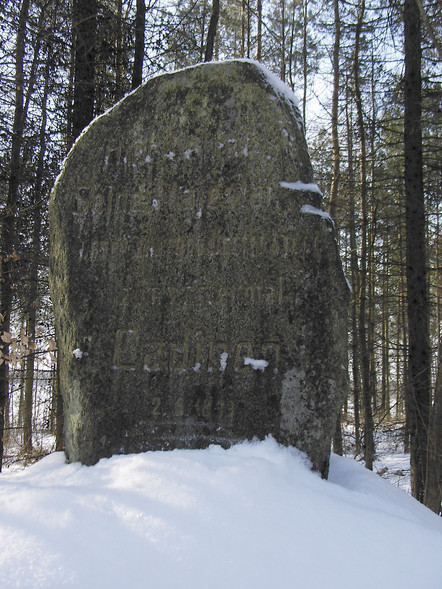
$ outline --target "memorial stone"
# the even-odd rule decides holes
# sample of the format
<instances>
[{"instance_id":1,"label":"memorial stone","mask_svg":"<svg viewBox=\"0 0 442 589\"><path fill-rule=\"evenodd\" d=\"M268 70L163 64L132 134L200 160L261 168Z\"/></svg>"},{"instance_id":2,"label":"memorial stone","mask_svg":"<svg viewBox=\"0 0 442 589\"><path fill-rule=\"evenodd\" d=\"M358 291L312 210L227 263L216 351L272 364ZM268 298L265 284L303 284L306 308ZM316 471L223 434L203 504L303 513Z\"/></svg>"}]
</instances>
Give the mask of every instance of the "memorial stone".
<instances>
[{"instance_id":1,"label":"memorial stone","mask_svg":"<svg viewBox=\"0 0 442 589\"><path fill-rule=\"evenodd\" d=\"M347 340L346 312L348 289L339 259L332 220L321 210L321 195L314 183L300 116L291 91L260 65L246 60L206 64L153 78L92 123L75 144L56 183L50 203L51 249L51 290L54 306L59 359L59 386L64 400L66 453L69 460L90 464L114 454L178 448L203 448L215 442L226 447L238 441L272 435L278 442L305 450L316 470L327 476L331 440L346 388Z\"/></svg>"}]
</instances>

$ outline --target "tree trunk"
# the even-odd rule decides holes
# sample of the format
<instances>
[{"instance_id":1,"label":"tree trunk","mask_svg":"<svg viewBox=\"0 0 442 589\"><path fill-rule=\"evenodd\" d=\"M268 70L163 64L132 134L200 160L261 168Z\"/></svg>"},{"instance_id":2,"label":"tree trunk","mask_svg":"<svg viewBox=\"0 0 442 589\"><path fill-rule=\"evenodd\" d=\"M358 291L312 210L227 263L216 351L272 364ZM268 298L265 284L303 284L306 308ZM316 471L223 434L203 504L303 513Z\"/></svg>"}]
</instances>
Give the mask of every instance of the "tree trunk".
<instances>
[{"instance_id":1,"label":"tree trunk","mask_svg":"<svg viewBox=\"0 0 442 589\"><path fill-rule=\"evenodd\" d=\"M23 411L22 434L22 451L25 455L29 455L32 451L32 419L34 372L34 353L32 352L26 357L24 384ZM35 338L35 311L33 311L29 317L27 323L27 329L26 333L30 340Z\"/></svg>"},{"instance_id":2,"label":"tree trunk","mask_svg":"<svg viewBox=\"0 0 442 589\"><path fill-rule=\"evenodd\" d=\"M117 0L116 35L115 66L115 100L118 101L124 96L123 77L123 54L122 47L123 41L122 12L122 0Z\"/></svg>"},{"instance_id":3,"label":"tree trunk","mask_svg":"<svg viewBox=\"0 0 442 589\"><path fill-rule=\"evenodd\" d=\"M45 84L42 102L41 121L39 136L39 149L33 197L32 196L33 214L32 254L29 271L29 283L28 298L26 307L27 335L31 342L35 342L38 302L38 283L39 279L38 270L41 253L40 249L41 235L41 214L42 190L44 170L44 161L46 149L47 104L49 93L49 85L52 66L52 52L48 46L45 73ZM34 376L35 355L32 351L26 358L25 371L25 384L23 426L23 452L28 455L32 450L32 411Z\"/></svg>"},{"instance_id":4,"label":"tree trunk","mask_svg":"<svg viewBox=\"0 0 442 589\"><path fill-rule=\"evenodd\" d=\"M425 505L437 514L441 514L442 502L442 357L439 362L434 395L434 401L431 416L429 435L428 450L429 454L427 476L425 490Z\"/></svg>"},{"instance_id":5,"label":"tree trunk","mask_svg":"<svg viewBox=\"0 0 442 589\"><path fill-rule=\"evenodd\" d=\"M366 468L372 470L374 458L374 443L373 439L374 427L371 403L372 399L368 345L367 338L366 318L367 288L368 238L367 233L368 225L367 202L366 159L366 145L359 74L359 55L360 41L365 10L365 0L360 0L355 39L355 46L353 58L353 71L354 93L356 108L360 148L359 155L361 208L361 255L359 297L359 341L361 361L362 385L364 416L364 457Z\"/></svg>"},{"instance_id":6,"label":"tree trunk","mask_svg":"<svg viewBox=\"0 0 442 589\"><path fill-rule=\"evenodd\" d=\"M295 27L297 20L297 9L298 7L296 3L293 4L290 22L289 48L288 53L288 78L289 84L293 91L295 90L295 86L294 71L296 62L296 58L294 52L295 31Z\"/></svg>"},{"instance_id":7,"label":"tree trunk","mask_svg":"<svg viewBox=\"0 0 442 589\"><path fill-rule=\"evenodd\" d=\"M247 25L246 23L247 29L246 28L247 38L247 50L246 54L247 58L250 58L251 40L251 36L252 16L252 12L250 6L250 0L247 0Z\"/></svg>"},{"instance_id":8,"label":"tree trunk","mask_svg":"<svg viewBox=\"0 0 442 589\"><path fill-rule=\"evenodd\" d=\"M206 49L205 54L205 62L210 62L213 58L214 47L216 35L219 16L220 6L219 0L212 0L212 9L208 32L207 37Z\"/></svg>"},{"instance_id":9,"label":"tree trunk","mask_svg":"<svg viewBox=\"0 0 442 589\"><path fill-rule=\"evenodd\" d=\"M357 308L357 298L359 290L359 272L357 256L356 224L355 213L355 187L353 157L353 142L352 140L353 130L351 122L351 115L348 111L350 97L347 89L346 104L346 115L348 162L348 181L349 203L349 222L350 244L350 262L352 295L351 308L352 360L353 394L354 412L355 444L355 456L359 455L360 451L360 413L359 409L360 403L360 375L359 366L360 362L359 345L358 317Z\"/></svg>"},{"instance_id":10,"label":"tree trunk","mask_svg":"<svg viewBox=\"0 0 442 589\"><path fill-rule=\"evenodd\" d=\"M96 50L95 46L97 23L97 0L74 0L73 5L74 60L74 79L72 125L73 139L77 138L81 132L90 122L93 118L94 114L95 88L95 56Z\"/></svg>"},{"instance_id":11,"label":"tree trunk","mask_svg":"<svg viewBox=\"0 0 442 589\"><path fill-rule=\"evenodd\" d=\"M441 329L442 325L441 323L442 319L441 308L441 289L438 285L442 284L441 279L442 261L440 257L440 238L441 234L440 219L440 213L439 209L442 203L438 203L436 210L436 233L435 256L435 265L436 269L435 274L435 283L436 287L435 289L436 321L436 336L438 356L438 362L442 361L442 336Z\"/></svg>"},{"instance_id":12,"label":"tree trunk","mask_svg":"<svg viewBox=\"0 0 442 589\"><path fill-rule=\"evenodd\" d=\"M410 455L413 496L420 501L424 502L424 491L427 472L427 444L430 408L431 378L431 364L429 340L429 314L427 290L425 216L423 181L421 114L421 31L419 10L415 0L405 0L404 9L405 72L404 81L404 103L405 107L404 130L406 224L407 309L408 313L409 347L409 378L407 390L407 408L410 432Z\"/></svg>"},{"instance_id":13,"label":"tree trunk","mask_svg":"<svg viewBox=\"0 0 442 589\"><path fill-rule=\"evenodd\" d=\"M368 223L368 245L367 249L368 267L367 302L368 309L367 339L369 364L370 392L373 411L377 410L377 373L375 347L376 343L375 322L375 301L375 284L376 280L375 263L375 251L374 246L376 237L375 214L372 210Z\"/></svg>"},{"instance_id":14,"label":"tree trunk","mask_svg":"<svg viewBox=\"0 0 442 589\"><path fill-rule=\"evenodd\" d=\"M257 0L257 50L256 58L259 62L262 57L262 0Z\"/></svg>"},{"instance_id":15,"label":"tree trunk","mask_svg":"<svg viewBox=\"0 0 442 589\"><path fill-rule=\"evenodd\" d=\"M335 432L333 438L333 452L341 456L343 455L343 447L342 424L342 412L339 412Z\"/></svg>"},{"instance_id":16,"label":"tree trunk","mask_svg":"<svg viewBox=\"0 0 442 589\"><path fill-rule=\"evenodd\" d=\"M302 112L304 125L304 129L306 129L306 111L307 91L308 69L307 40L308 41L307 33L308 17L308 0L303 0L303 47L302 51L303 71L303 91Z\"/></svg>"},{"instance_id":17,"label":"tree trunk","mask_svg":"<svg viewBox=\"0 0 442 589\"><path fill-rule=\"evenodd\" d=\"M339 145L338 122L339 95L340 73L339 66L340 44L341 31L340 26L339 0L334 0L334 21L335 33L333 53L333 81L332 112L331 120L332 128L332 155L333 165L328 212L334 220L336 217L336 212L338 197L340 173L340 150Z\"/></svg>"},{"instance_id":18,"label":"tree trunk","mask_svg":"<svg viewBox=\"0 0 442 589\"><path fill-rule=\"evenodd\" d=\"M246 0L242 0L241 3L241 40L240 57L243 58L245 57L246 33Z\"/></svg>"},{"instance_id":19,"label":"tree trunk","mask_svg":"<svg viewBox=\"0 0 442 589\"><path fill-rule=\"evenodd\" d=\"M404 453L409 453L409 437L407 412L405 406L406 402L405 400L408 378L408 330L407 321L406 286L405 271L399 272L399 285L397 315L396 323L397 327L396 381L396 399L398 410L398 414L402 419L405 414L404 441ZM403 195L400 191L398 198L398 215L400 222L397 237L398 244L399 264L399 268L405 268L406 264L405 255L405 227Z\"/></svg>"},{"instance_id":20,"label":"tree trunk","mask_svg":"<svg viewBox=\"0 0 442 589\"><path fill-rule=\"evenodd\" d=\"M384 413L387 417L390 417L390 340L389 317L389 305L390 277L389 273L390 259L389 253L390 243L388 232L384 233L384 240L383 261L384 273L382 283L382 336L381 342L382 350L382 389L381 406Z\"/></svg>"},{"instance_id":21,"label":"tree trunk","mask_svg":"<svg viewBox=\"0 0 442 589\"><path fill-rule=\"evenodd\" d=\"M281 6L281 39L280 37L281 45L281 57L280 76L282 81L286 81L286 47L285 49L286 41L285 27L286 25L285 4L285 0L280 0Z\"/></svg>"},{"instance_id":22,"label":"tree trunk","mask_svg":"<svg viewBox=\"0 0 442 589\"><path fill-rule=\"evenodd\" d=\"M71 44L69 55L69 61L68 84L66 96L66 151L70 150L74 142L75 138L73 134L73 113L74 109L73 107L75 62L75 49L73 41Z\"/></svg>"},{"instance_id":23,"label":"tree trunk","mask_svg":"<svg viewBox=\"0 0 442 589\"><path fill-rule=\"evenodd\" d=\"M12 274L14 261L16 217L20 176L20 155L23 135L24 123L23 101L24 97L24 77L23 64L25 49L26 29L30 0L23 0L21 5L16 39L15 96L15 104L9 178L8 183L7 207L3 210L1 221L1 312L3 319L1 327L3 332L9 332L11 325L11 315L14 283ZM9 345L5 342L3 346L3 354L5 359L0 366L0 472L2 467L3 453L4 411L6 399L9 391L9 372L7 358L9 354Z\"/></svg>"},{"instance_id":24,"label":"tree trunk","mask_svg":"<svg viewBox=\"0 0 442 589\"><path fill-rule=\"evenodd\" d=\"M145 23L145 0L137 0L136 6L135 27L135 35L134 58L132 80L132 89L136 88L142 84L142 76L144 56Z\"/></svg>"},{"instance_id":25,"label":"tree trunk","mask_svg":"<svg viewBox=\"0 0 442 589\"><path fill-rule=\"evenodd\" d=\"M376 270L375 251L377 232L377 205L375 193L375 169L376 149L375 140L378 123L377 119L375 78L374 65L374 56L372 51L371 60L371 100L372 104L370 128L370 192L371 196L370 217L368 223L368 304L368 343L369 363L370 389L373 411L376 411L378 405L377 394L377 378L376 355L375 351L376 343L375 322L376 324L376 304L375 287L377 280Z\"/></svg>"}]
</instances>

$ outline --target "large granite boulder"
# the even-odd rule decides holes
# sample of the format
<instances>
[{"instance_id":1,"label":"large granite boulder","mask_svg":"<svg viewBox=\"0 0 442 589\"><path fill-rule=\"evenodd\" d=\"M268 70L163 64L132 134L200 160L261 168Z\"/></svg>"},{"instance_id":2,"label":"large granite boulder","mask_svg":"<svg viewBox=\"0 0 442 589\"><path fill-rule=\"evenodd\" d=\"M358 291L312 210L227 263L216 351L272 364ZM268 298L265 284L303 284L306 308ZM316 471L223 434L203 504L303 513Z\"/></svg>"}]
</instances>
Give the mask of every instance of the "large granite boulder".
<instances>
[{"instance_id":1,"label":"large granite boulder","mask_svg":"<svg viewBox=\"0 0 442 589\"><path fill-rule=\"evenodd\" d=\"M54 189L50 205L51 243L51 289L56 320L61 392L64 400L66 453L69 460L90 464L113 454L177 448L201 448L215 442L226 446L238 441L271 434L282 444L293 445L306 452L317 470L327 476L331 440L346 388L347 338L346 313L348 291L338 254L333 224L321 208L321 196L315 185L299 113L290 90L257 63L242 61L206 64L153 78L92 123L71 150Z\"/></svg>"}]
</instances>

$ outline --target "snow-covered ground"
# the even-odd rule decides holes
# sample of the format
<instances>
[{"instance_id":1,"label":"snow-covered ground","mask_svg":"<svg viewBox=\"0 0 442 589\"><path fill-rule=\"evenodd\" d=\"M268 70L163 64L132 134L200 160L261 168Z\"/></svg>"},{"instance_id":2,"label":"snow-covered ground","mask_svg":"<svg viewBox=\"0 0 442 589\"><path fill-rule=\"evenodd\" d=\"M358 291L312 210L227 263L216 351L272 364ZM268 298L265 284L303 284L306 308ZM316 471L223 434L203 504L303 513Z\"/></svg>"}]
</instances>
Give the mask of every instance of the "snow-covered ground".
<instances>
[{"instance_id":1,"label":"snow-covered ground","mask_svg":"<svg viewBox=\"0 0 442 589\"><path fill-rule=\"evenodd\" d=\"M27 469L0 475L0 588L26 588L161 589L329 589L356 586L360 589L403 589L419 587L434 589L442 588L442 520L403 492L351 459L332 456L330 476L327 482L309 470L308 461L296 450L279 446L270 438L263 442L243 443L225 451L216 445L204 450L180 450L113 457L99 462L94 468L65 463L63 453L52 454Z\"/></svg>"},{"instance_id":2,"label":"snow-covered ground","mask_svg":"<svg viewBox=\"0 0 442 589\"><path fill-rule=\"evenodd\" d=\"M398 488L411 494L410 454L404 452L404 424L400 421L393 421L383 426L377 427L375 431L375 460L373 466L373 471L380 476ZM364 465L362 452L358 455L355 454L355 441L354 426L351 421L344 425L343 431L344 437L344 455L354 458Z\"/></svg>"},{"instance_id":3,"label":"snow-covered ground","mask_svg":"<svg viewBox=\"0 0 442 589\"><path fill-rule=\"evenodd\" d=\"M374 471L392 484L406 492L411 494L410 455L403 450L404 442L403 438L404 434L403 427L392 427L384 429L380 429L376 432L375 436L376 458L374 464Z\"/></svg>"}]
</instances>

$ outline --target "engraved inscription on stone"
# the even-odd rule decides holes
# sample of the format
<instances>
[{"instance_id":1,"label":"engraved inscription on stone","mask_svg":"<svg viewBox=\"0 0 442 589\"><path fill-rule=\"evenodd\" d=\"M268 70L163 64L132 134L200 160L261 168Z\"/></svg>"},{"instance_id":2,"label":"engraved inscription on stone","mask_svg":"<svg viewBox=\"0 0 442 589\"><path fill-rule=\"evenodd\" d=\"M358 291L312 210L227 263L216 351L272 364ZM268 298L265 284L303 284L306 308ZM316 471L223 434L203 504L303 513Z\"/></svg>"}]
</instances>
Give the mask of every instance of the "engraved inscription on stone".
<instances>
[{"instance_id":1,"label":"engraved inscription on stone","mask_svg":"<svg viewBox=\"0 0 442 589\"><path fill-rule=\"evenodd\" d=\"M225 341L206 341L204 355L201 340L197 340L191 348L189 342L189 332L185 333L180 343L173 342L155 341L140 342L138 330L127 330L121 329L116 332L113 365L114 370L124 369L128 370L161 371L192 371L197 372L201 370L209 372L218 371L224 372L227 367L227 362L232 363L234 371L249 371L253 363L245 363L244 358L262 358L274 373L278 372L280 345L274 342L266 342L257 345L248 341L241 341L230 345ZM196 334L201 338L202 334Z\"/></svg>"},{"instance_id":2,"label":"engraved inscription on stone","mask_svg":"<svg viewBox=\"0 0 442 589\"><path fill-rule=\"evenodd\" d=\"M321 210L321 198L314 185L301 119L292 94L265 69L253 62L233 61L207 64L152 79L96 120L76 143L55 186L50 205L51 240L50 277L59 352L60 388L64 399L66 452L69 460L91 464L111 454L175 448L202 448L214 442L226 446L241 440L272 435L281 443L294 445L308 453L314 468L327 475L330 444L346 385L346 308L348 293L336 247L333 224Z\"/></svg>"}]
</instances>

